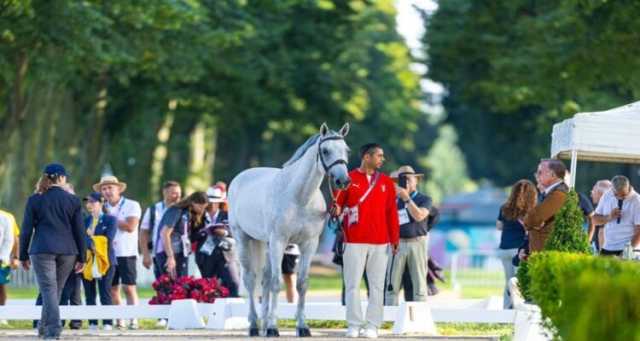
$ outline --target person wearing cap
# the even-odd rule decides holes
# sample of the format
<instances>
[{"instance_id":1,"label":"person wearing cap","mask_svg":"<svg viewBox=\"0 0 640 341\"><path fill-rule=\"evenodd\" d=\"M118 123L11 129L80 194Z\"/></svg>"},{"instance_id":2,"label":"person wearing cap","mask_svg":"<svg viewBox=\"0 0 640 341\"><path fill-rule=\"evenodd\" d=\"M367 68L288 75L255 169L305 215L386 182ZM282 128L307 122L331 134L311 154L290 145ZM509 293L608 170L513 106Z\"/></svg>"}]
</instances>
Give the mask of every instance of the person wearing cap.
<instances>
[{"instance_id":1,"label":"person wearing cap","mask_svg":"<svg viewBox=\"0 0 640 341\"><path fill-rule=\"evenodd\" d=\"M162 266L163 274L168 274L173 278L188 275L188 257L192 250L192 243L195 237L201 230L205 228L205 211L208 204L208 198L205 192L198 191L191 194L166 210L159 224L161 238L156 245L154 250L156 262Z\"/></svg>"},{"instance_id":2,"label":"person wearing cap","mask_svg":"<svg viewBox=\"0 0 640 341\"><path fill-rule=\"evenodd\" d=\"M127 186L125 182L120 182L114 175L102 176L101 181L93 185L93 190L102 194L105 199L105 206L110 215L115 216L117 220L117 229L115 237L113 241L113 246L116 257L116 266L111 289L113 305L121 305L120 288L121 283L126 297L127 305L138 305L138 297L136 289L137 272L136 267L138 252L138 233L137 229L141 215L141 208L139 203L122 195ZM138 329L137 319L132 319L129 324L129 329ZM118 327L124 328L124 323L121 319L118 323Z\"/></svg>"},{"instance_id":3,"label":"person wearing cap","mask_svg":"<svg viewBox=\"0 0 640 341\"><path fill-rule=\"evenodd\" d=\"M92 192L83 199L86 209L89 214L84 221L86 232L87 243L93 254L93 262L97 262L97 258L104 255L105 250L108 261L106 271L99 268L100 278L93 278L93 272L89 269L85 269L85 275L83 278L86 305L96 305L96 284L97 286L101 305L112 305L111 287L115 270L116 258L113 243L117 229L117 221L115 217L108 214L104 203L104 199L101 193L97 192ZM89 331L95 331L98 329L98 320L89 320ZM103 320L103 330L112 330L112 320ZM91 277L89 280L87 272L89 272Z\"/></svg>"},{"instance_id":4,"label":"person wearing cap","mask_svg":"<svg viewBox=\"0 0 640 341\"><path fill-rule=\"evenodd\" d=\"M175 181L166 181L162 188L163 199L147 208L143 216L140 226L140 248L143 254L143 264L148 270L153 265L154 277L158 279L163 272L162 268L164 264L158 264L155 260L153 251L160 237L160 231L159 227L160 221L165 211L172 205L178 202L182 196L182 190L180 184Z\"/></svg>"},{"instance_id":5,"label":"person wearing cap","mask_svg":"<svg viewBox=\"0 0 640 341\"><path fill-rule=\"evenodd\" d=\"M395 254L398 246L399 232L395 185L388 176L379 171L385 161L383 148L377 143L370 143L360 147L361 167L348 172L352 181L349 187L336 193L335 213L338 217L343 213L344 248L343 261L343 276L345 287L347 331L346 336L350 338L362 337L377 338L383 317L384 285L389 249ZM359 288L366 268L369 287L369 297L366 315L366 320L362 313Z\"/></svg>"},{"instance_id":6,"label":"person wearing cap","mask_svg":"<svg viewBox=\"0 0 640 341\"><path fill-rule=\"evenodd\" d=\"M432 199L428 196L421 193L417 190L417 183L423 178L423 174L416 173L411 166L406 165L401 167L390 176L398 182L396 186L398 215L400 227L400 240L398 253L392 257L387 270L388 274L385 299L386 303L390 305L398 305L398 294L400 290L405 269L409 271L413 293L413 301L425 301L428 293L426 278L427 272L428 217L432 204Z\"/></svg>"},{"instance_id":7,"label":"person wearing cap","mask_svg":"<svg viewBox=\"0 0 640 341\"><path fill-rule=\"evenodd\" d=\"M62 165L54 163L46 166L39 181L40 193L35 193L28 198L25 209L23 222L20 235L20 260L24 269L28 271L33 266L34 270L43 301L40 323L38 329L38 334L46 339L54 339L59 338L62 331L59 310L59 304L64 284L72 271L79 272L83 270L86 254L86 246L82 221L82 206L79 199L62 188L66 183L68 175L65 169Z\"/></svg>"}]
</instances>

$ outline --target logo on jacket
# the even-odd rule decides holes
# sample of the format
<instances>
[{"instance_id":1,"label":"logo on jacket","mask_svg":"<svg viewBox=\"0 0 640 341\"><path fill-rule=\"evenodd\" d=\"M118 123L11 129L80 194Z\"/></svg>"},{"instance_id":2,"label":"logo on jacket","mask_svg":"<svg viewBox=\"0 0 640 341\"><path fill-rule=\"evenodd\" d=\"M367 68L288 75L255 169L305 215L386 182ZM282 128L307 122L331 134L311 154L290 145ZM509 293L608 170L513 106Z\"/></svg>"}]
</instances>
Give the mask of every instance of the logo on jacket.
<instances>
[{"instance_id":1,"label":"logo on jacket","mask_svg":"<svg viewBox=\"0 0 640 341\"><path fill-rule=\"evenodd\" d=\"M382 185L381 188L382 192L385 192L386 190L386 185Z\"/></svg>"}]
</instances>

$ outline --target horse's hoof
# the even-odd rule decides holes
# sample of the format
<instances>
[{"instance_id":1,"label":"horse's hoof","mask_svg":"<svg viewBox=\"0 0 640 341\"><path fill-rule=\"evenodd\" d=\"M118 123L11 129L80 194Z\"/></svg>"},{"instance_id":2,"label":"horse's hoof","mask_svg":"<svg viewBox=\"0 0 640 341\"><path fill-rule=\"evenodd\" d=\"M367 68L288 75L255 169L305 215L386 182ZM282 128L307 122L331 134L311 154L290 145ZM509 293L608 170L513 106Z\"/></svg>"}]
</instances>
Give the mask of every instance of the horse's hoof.
<instances>
[{"instance_id":1,"label":"horse's hoof","mask_svg":"<svg viewBox=\"0 0 640 341\"><path fill-rule=\"evenodd\" d=\"M249 336L252 337L256 337L260 336L259 333L259 329L257 328L250 328L249 331Z\"/></svg>"},{"instance_id":2,"label":"horse's hoof","mask_svg":"<svg viewBox=\"0 0 640 341\"><path fill-rule=\"evenodd\" d=\"M298 337L311 337L311 333L309 328L307 327L303 327L305 328L296 328L296 332Z\"/></svg>"},{"instance_id":3,"label":"horse's hoof","mask_svg":"<svg viewBox=\"0 0 640 341\"><path fill-rule=\"evenodd\" d=\"M279 332L277 328L267 328L266 333L266 337L278 337L280 336Z\"/></svg>"}]
</instances>

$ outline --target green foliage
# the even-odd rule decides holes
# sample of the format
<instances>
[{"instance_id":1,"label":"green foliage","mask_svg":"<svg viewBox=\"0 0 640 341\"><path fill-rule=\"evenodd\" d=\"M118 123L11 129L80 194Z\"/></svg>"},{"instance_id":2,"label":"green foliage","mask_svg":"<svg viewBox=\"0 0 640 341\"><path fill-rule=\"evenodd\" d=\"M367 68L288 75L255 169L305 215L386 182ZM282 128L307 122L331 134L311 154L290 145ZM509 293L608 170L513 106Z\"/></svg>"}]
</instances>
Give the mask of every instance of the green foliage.
<instances>
[{"instance_id":1,"label":"green foliage","mask_svg":"<svg viewBox=\"0 0 640 341\"><path fill-rule=\"evenodd\" d=\"M138 1L120 0L58 0L4 1L0 7L0 141L0 153L4 156L0 163L0 204L18 213L45 163L54 160L65 163L74 177L70 180L84 193L106 167L129 184L127 195L145 203L158 199L157 183L170 179L187 183L192 178L230 181L240 170L256 165L280 166L294 150L325 121L335 128L347 121L353 123L348 142L353 148L373 140L385 146L391 168L404 163L418 165L418 158L426 154L437 132L421 109L420 78L408 68L413 61L403 40L395 30L395 11L392 0L373 1L290 1L249 3L245 1L175 0ZM194 152L198 130L207 132L206 151ZM170 117L172 121L167 133L161 129Z\"/></svg>"},{"instance_id":2,"label":"green foliage","mask_svg":"<svg viewBox=\"0 0 640 341\"><path fill-rule=\"evenodd\" d=\"M525 260L526 261L520 261L520 263L517 270L516 275L518 282L518 287L521 293L525 300L531 302L533 298L530 292L531 279L529 272L529 262Z\"/></svg>"},{"instance_id":3,"label":"green foliage","mask_svg":"<svg viewBox=\"0 0 640 341\"><path fill-rule=\"evenodd\" d=\"M552 251L533 254L529 260L529 273L531 277L531 294L539 306L544 317L550 319L555 336L567 340L636 340L640 335L640 326L637 322L640 318L640 308L635 304L640 298L640 264L611 257L597 257L579 254Z\"/></svg>"},{"instance_id":4,"label":"green foliage","mask_svg":"<svg viewBox=\"0 0 640 341\"><path fill-rule=\"evenodd\" d=\"M564 204L555 216L554 227L550 235L545 244L544 250L549 251L554 251L583 253L590 253L590 249L587 235L583 228L583 213L579 206L578 196L573 188L567 195Z\"/></svg>"},{"instance_id":5,"label":"green foliage","mask_svg":"<svg viewBox=\"0 0 640 341\"><path fill-rule=\"evenodd\" d=\"M424 40L429 72L424 76L444 85L447 94L443 103L448 115L446 120L453 125L461 136L460 145L468 159L470 174L474 179L487 178L494 180L500 185L510 185L516 179L530 177L535 161L549 154L551 125L580 111L604 110L640 99L640 59L636 57L640 52L640 20L640 3L633 1L580 1L570 0L552 1L483 1L451 0L438 2L438 9L432 14L423 13L427 24Z\"/></svg>"}]
</instances>

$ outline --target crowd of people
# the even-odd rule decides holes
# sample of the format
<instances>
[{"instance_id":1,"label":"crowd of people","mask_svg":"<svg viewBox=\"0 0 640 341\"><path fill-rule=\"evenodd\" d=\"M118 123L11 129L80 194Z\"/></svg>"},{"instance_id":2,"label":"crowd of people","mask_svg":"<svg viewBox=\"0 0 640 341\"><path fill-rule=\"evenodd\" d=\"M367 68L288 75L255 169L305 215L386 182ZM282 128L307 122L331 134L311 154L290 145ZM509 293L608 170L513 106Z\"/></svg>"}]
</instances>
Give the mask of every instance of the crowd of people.
<instances>
[{"instance_id":1,"label":"crowd of people","mask_svg":"<svg viewBox=\"0 0 640 341\"><path fill-rule=\"evenodd\" d=\"M567 185L570 175L562 161L550 159L545 159L540 162L534 175L536 184L528 180L519 180L512 187L508 199L502 206L498 214L497 229L502 231L498 254L503 264L506 279L503 304L505 309L512 308L513 302L509 289L509 281L514 277L520 261L524 260L533 252L541 251L554 228L555 215L564 204L569 189ZM610 180L598 180L592 188L590 198L578 192L579 206L585 218L584 228L595 255L622 257L624 249L632 251L640 247L640 196L634 190L628 178L622 175L616 175Z\"/></svg>"},{"instance_id":2,"label":"crowd of people","mask_svg":"<svg viewBox=\"0 0 640 341\"><path fill-rule=\"evenodd\" d=\"M43 305L42 318L36 327L43 338L58 338L62 329L59 316L59 304L81 304L80 287L84 287L86 305L95 305L98 296L102 305L122 305L121 291L128 305L138 305L137 284L137 257L142 254L142 264L157 277L168 275L175 278L189 274L189 256L193 254L198 269L203 277L217 277L233 296L237 296L240 280L233 239L227 221L226 184L219 182L204 191L196 191L183 198L180 183L168 180L162 187L162 200L152 204L142 213L141 204L124 195L128 185L111 175L103 176L90 193L79 199L68 182L68 174L61 164L51 164L46 166L33 194L27 201L21 230L9 212L0 211L0 305L6 300L5 286L19 259L24 269L34 268L40 292L38 303ZM435 266L428 258L428 235L438 219L438 211L429 196L417 190L423 175L406 165L387 175L380 171L385 160L383 147L372 142L360 148L360 166L350 172L351 184L346 189L334 191L330 214L339 221L334 261L343 267L343 302L346 306L347 337L376 338L383 319L383 305L398 305L398 292L404 288L405 300L424 301L432 290ZM535 175L536 184L526 179L516 182L498 215L497 227L502 231L499 249L507 280L515 275L517 264L531 253L541 251L554 226L554 216L564 203L569 189L565 180L569 173L559 160L541 160ZM580 205L587 222L585 227L595 252L605 256L621 256L624 249L638 247L640 243L640 198L626 177L619 175L610 180L600 180L594 185L590 199L581 194ZM294 243L286 248L282 267L288 302L294 299L294 275L299 251ZM368 305L365 316L361 310L360 284L363 277L368 289ZM137 329L139 323L135 320L117 322L119 328ZM504 307L511 308L512 302L505 284ZM113 329L113 321L102 321L102 329ZM89 321L89 329L98 330L98 321ZM80 328L82 321L70 321L71 328Z\"/></svg>"},{"instance_id":3,"label":"crowd of people","mask_svg":"<svg viewBox=\"0 0 640 341\"><path fill-rule=\"evenodd\" d=\"M60 321L59 304L81 305L83 287L86 305L95 305L99 297L101 305L123 305L122 292L128 305L137 305L139 301L136 285L138 281L137 266L139 254L145 268L152 269L156 279L165 274L175 278L189 274L187 258L193 253L198 270L203 277L217 277L229 291L231 296L237 296L240 278L233 250L234 241L227 223L226 202L226 184L220 181L205 191L197 191L183 198L180 183L168 180L162 187L162 200L149 206L143 213L139 202L126 196L127 184L112 175L103 176L85 196L77 197L73 187L68 181L69 177L63 165L53 163L46 166L33 194L27 200L22 227L18 228L14 217L7 211L0 212L0 305L6 302L6 285L10 280L11 269L17 268L20 262L25 270L33 269L39 289L36 304L43 306L41 319L33 322L40 336L46 339L58 339L64 325ZM138 329L138 320L116 320L118 328ZM113 320L104 320L101 325L104 330L113 330ZM69 321L71 329L81 328L82 321ZM90 330L98 330L98 321L90 320L88 326ZM158 325L166 325L166 321L159 320Z\"/></svg>"}]
</instances>

